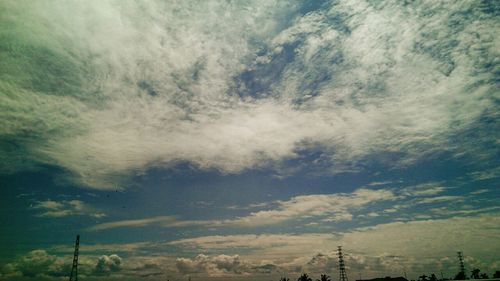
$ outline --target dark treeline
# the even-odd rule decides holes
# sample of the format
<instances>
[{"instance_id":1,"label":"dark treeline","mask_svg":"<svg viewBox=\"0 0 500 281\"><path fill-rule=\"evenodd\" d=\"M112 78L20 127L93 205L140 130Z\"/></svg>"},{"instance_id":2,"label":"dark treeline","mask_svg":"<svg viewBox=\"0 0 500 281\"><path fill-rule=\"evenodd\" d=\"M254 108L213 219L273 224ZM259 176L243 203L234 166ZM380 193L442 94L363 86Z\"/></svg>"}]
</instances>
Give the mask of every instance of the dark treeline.
<instances>
[{"instance_id":1,"label":"dark treeline","mask_svg":"<svg viewBox=\"0 0 500 281\"><path fill-rule=\"evenodd\" d=\"M474 268L476 269L471 270L470 279L490 279L490 276L486 273L481 273L480 269ZM460 272L455 276L454 280L464 280L469 279L465 272ZM497 279L495 278L500 278L500 270L498 270L493 273L492 278Z\"/></svg>"},{"instance_id":2,"label":"dark treeline","mask_svg":"<svg viewBox=\"0 0 500 281\"><path fill-rule=\"evenodd\" d=\"M315 281L305 273L304 273L296 280L299 281ZM325 275L327 274L322 274L320 277L320 279L316 279L316 281L332 281L330 277L331 276ZM290 279L285 277L281 277L279 281L291 281Z\"/></svg>"},{"instance_id":3,"label":"dark treeline","mask_svg":"<svg viewBox=\"0 0 500 281\"><path fill-rule=\"evenodd\" d=\"M490 279L490 276L486 273L481 273L480 269L475 268L471 272L470 277L464 272L460 272L453 278L442 278L438 279L436 275L433 273L429 275L424 274L418 277L417 281L437 281L456 280L479 279ZM332 281L331 277L325 274L321 274L319 279L314 279L304 272L296 281ZM492 275L491 278L496 279L500 279L500 270L496 270ZM278 281L293 281L292 279L285 277L281 277ZM390 280L393 278L387 277L383 278L378 278L370 280L365 281L379 280L377 279L384 280ZM415 281L414 279L410 281Z\"/></svg>"}]
</instances>

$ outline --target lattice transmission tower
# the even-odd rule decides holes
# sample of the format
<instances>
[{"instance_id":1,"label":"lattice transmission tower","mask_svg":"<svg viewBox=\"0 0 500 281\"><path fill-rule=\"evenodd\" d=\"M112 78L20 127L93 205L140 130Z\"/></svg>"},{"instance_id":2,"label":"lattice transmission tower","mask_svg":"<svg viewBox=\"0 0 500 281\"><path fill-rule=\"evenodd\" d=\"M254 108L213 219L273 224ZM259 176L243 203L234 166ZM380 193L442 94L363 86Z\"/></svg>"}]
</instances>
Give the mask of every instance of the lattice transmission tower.
<instances>
[{"instance_id":1,"label":"lattice transmission tower","mask_svg":"<svg viewBox=\"0 0 500 281\"><path fill-rule=\"evenodd\" d=\"M465 268L463 254L460 250L458 253L457 251L458 261L459 259L460 274L461 272L463 276L467 276L464 274L466 273Z\"/></svg>"},{"instance_id":2,"label":"lattice transmission tower","mask_svg":"<svg viewBox=\"0 0 500 281\"><path fill-rule=\"evenodd\" d=\"M338 255L339 273L339 281L348 281L348 278L346 273L345 266L344 257L342 251L342 246L338 246Z\"/></svg>"},{"instance_id":3,"label":"lattice transmission tower","mask_svg":"<svg viewBox=\"0 0 500 281\"><path fill-rule=\"evenodd\" d=\"M78 235L77 234L76 238L74 254L72 267L69 281L78 281L78 264L79 248L80 236Z\"/></svg>"}]
</instances>

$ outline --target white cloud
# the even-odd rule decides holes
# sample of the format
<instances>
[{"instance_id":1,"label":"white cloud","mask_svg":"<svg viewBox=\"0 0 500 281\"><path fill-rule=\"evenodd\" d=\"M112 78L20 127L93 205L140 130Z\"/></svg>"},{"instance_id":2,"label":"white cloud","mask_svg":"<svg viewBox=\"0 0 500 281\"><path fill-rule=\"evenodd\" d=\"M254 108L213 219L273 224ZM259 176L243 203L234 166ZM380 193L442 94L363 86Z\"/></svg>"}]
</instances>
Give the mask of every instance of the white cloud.
<instances>
[{"instance_id":1,"label":"white cloud","mask_svg":"<svg viewBox=\"0 0 500 281\"><path fill-rule=\"evenodd\" d=\"M277 201L278 205L276 209L254 212L247 216L236 219L231 223L242 225L248 225L248 226L273 224L283 222L288 220L322 216L328 216L327 221L333 221L352 220L352 215L349 211L354 209L358 209L370 204L382 201L388 201L396 199L392 191L383 189L377 190L359 189L351 193L343 193L319 195L305 195L294 197L287 201Z\"/></svg>"},{"instance_id":2,"label":"white cloud","mask_svg":"<svg viewBox=\"0 0 500 281\"><path fill-rule=\"evenodd\" d=\"M477 195L489 192L491 191L488 189L479 189L477 190L469 193L472 195Z\"/></svg>"},{"instance_id":3,"label":"white cloud","mask_svg":"<svg viewBox=\"0 0 500 281\"><path fill-rule=\"evenodd\" d=\"M349 213L341 213L330 217L323 219L324 222L333 222L346 221L350 221L353 219L353 215Z\"/></svg>"},{"instance_id":4,"label":"white cloud","mask_svg":"<svg viewBox=\"0 0 500 281\"><path fill-rule=\"evenodd\" d=\"M429 209L432 213L446 216L468 215L471 215L481 213L496 212L494 211L500 210L500 207L496 206L480 208L475 208L471 206L465 206L461 208L454 208L451 206L446 206L442 207Z\"/></svg>"},{"instance_id":5,"label":"white cloud","mask_svg":"<svg viewBox=\"0 0 500 281\"><path fill-rule=\"evenodd\" d=\"M192 259L184 258L177 258L176 265L179 271L183 273L195 273L204 272L210 275L215 275L223 273L231 272L236 273L240 273L242 263L238 255L231 256L225 255L221 255L213 257L209 257L205 255L201 254Z\"/></svg>"},{"instance_id":6,"label":"white cloud","mask_svg":"<svg viewBox=\"0 0 500 281\"><path fill-rule=\"evenodd\" d=\"M237 255L223 255L209 256L202 254L200 254L192 259L188 258L177 258L176 263L176 267L181 274L197 274L204 273L200 276L223 276L228 277L230 276L235 277L239 275L256 277L255 274L269 274L277 272L278 268L275 264L269 263L251 263L245 260L243 260Z\"/></svg>"},{"instance_id":7,"label":"white cloud","mask_svg":"<svg viewBox=\"0 0 500 281\"><path fill-rule=\"evenodd\" d=\"M69 2L59 5L8 3L9 21L19 28L27 45L40 44L38 51L49 49L55 60L77 74L65 80L50 72L40 70L40 80L36 71L44 65L29 64L28 81L38 81L35 89L21 85L17 80L2 84L9 94L1 97L0 104L5 105L0 117L9 121L0 132L0 136L24 136L16 140L30 155L12 157L11 151L1 156L8 167L31 161L58 165L68 170L73 181L95 188L117 188L124 176L138 174L153 166L170 167L181 161L188 161L201 168L215 168L228 173L240 172L245 169L280 164L284 160L296 157L299 150L320 147L333 171L354 170L357 162L371 155L390 154L399 155L396 160L379 160L390 166L408 164L433 153L447 150L458 153L463 150L448 144L448 136L467 130L494 104L491 98L491 85L481 84L491 78L486 61L493 61L497 53L496 20L473 9L477 21L471 22L464 15L460 20L461 28L454 28L447 23L475 4L471 2L426 2L419 6L403 6L391 1L379 9L365 2L343 1L321 12L311 12L301 18L293 18L297 5L276 1L239 2L213 1L164 3L160 2L141 3L96 1L83 3ZM67 90L53 97L52 88L43 86L46 81ZM263 85L262 93L251 87L251 83ZM254 73L249 82L241 77L246 73ZM26 141L25 131L38 141ZM464 137L462 147L469 145ZM282 31L290 19L291 25Z\"/></svg>"},{"instance_id":8,"label":"white cloud","mask_svg":"<svg viewBox=\"0 0 500 281\"><path fill-rule=\"evenodd\" d=\"M72 262L72 255L60 256L53 255L42 249L38 249L29 252L17 258L13 261L0 268L0 272L6 277L11 278L7 280L18 280L19 277L27 277L41 279L66 278L71 271ZM80 276L88 276L97 275L118 269L120 266L121 259L115 255L107 256L103 256L99 259L92 256L85 255L80 257L79 262L79 272Z\"/></svg>"},{"instance_id":9,"label":"white cloud","mask_svg":"<svg viewBox=\"0 0 500 281\"><path fill-rule=\"evenodd\" d=\"M87 228L88 231L99 231L111 229L115 228L132 227L144 227L154 225L158 225L164 227L176 227L199 226L218 226L227 225L229 221L213 220L179 220L174 216L157 216L155 217L145 218L141 219L127 220L114 221L98 224L94 226Z\"/></svg>"},{"instance_id":10,"label":"white cloud","mask_svg":"<svg viewBox=\"0 0 500 281\"><path fill-rule=\"evenodd\" d=\"M86 255L83 261L83 272L88 275L97 274L96 267L102 268L101 272L113 272L123 276L141 276L141 274L153 274L164 277L179 274L202 278L203 276L233 278L251 276L259 279L260 273L266 280L275 274L279 275L287 272L292 276L302 271L316 275L335 268L337 246L342 245L346 254L346 262L349 274L362 273L364 277L374 277L384 274L399 274L404 267L410 275L415 273L443 271L446 277L455 274L456 250L462 250L466 255L466 262L468 267L478 267L485 271L495 270L499 262L496 253L500 250L497 242L500 217L495 212L488 215L387 223L335 233L255 234L201 236L166 242L147 242L131 245L131 250L125 262L111 255L103 257ZM67 273L71 258L71 251L65 251L65 258L60 258L39 250L5 266L2 270L3 276L20 276L28 274L35 276L54 276L55 272ZM122 248L119 243L112 245L99 245L93 248L106 251ZM21 264L24 259L24 264L40 265L35 273L31 273ZM165 249L174 249L175 253L164 253ZM86 249L92 250L94 245L86 245ZM188 258L185 253L196 253ZM176 253L183 253L180 257L175 258Z\"/></svg>"},{"instance_id":11,"label":"white cloud","mask_svg":"<svg viewBox=\"0 0 500 281\"><path fill-rule=\"evenodd\" d=\"M405 196L433 196L443 192L448 188L442 186L438 183L430 182L431 183L418 184L420 185L406 187L401 189L400 193Z\"/></svg>"},{"instance_id":12,"label":"white cloud","mask_svg":"<svg viewBox=\"0 0 500 281\"><path fill-rule=\"evenodd\" d=\"M475 217L458 217L447 219L443 219L403 222L398 222L383 224L354 231L344 234L343 243L356 251L367 253L386 253L390 254L416 258L437 257L447 256L452 254L458 249L462 249L471 255L476 257L487 256L489 252L497 252L497 247L490 245L492 239L498 236L496 224L500 221L500 217L494 214ZM469 225L474 225L474 228L470 228ZM418 239L412 239L412 237L418 237ZM423 246L429 243L429 247Z\"/></svg>"},{"instance_id":13,"label":"white cloud","mask_svg":"<svg viewBox=\"0 0 500 281\"><path fill-rule=\"evenodd\" d=\"M137 242L133 243L126 243L104 244L85 244L85 253L107 253L112 252L127 253L131 253L149 247L154 247L154 243L148 242ZM53 252L59 254L73 254L74 250L74 246L70 245L57 245L49 248L48 247L48 251Z\"/></svg>"},{"instance_id":14,"label":"white cloud","mask_svg":"<svg viewBox=\"0 0 500 281\"><path fill-rule=\"evenodd\" d=\"M495 167L495 168L479 171L472 172L468 173L468 177L469 176L475 180L477 181L488 180L492 179L497 178L500 173L500 169L499 167Z\"/></svg>"},{"instance_id":15,"label":"white cloud","mask_svg":"<svg viewBox=\"0 0 500 281\"><path fill-rule=\"evenodd\" d=\"M142 219L116 221L98 224L88 229L88 230L93 231L105 230L108 229L126 227L142 227L147 226L153 224L168 224L176 220L174 216L159 216L155 217Z\"/></svg>"},{"instance_id":16,"label":"white cloud","mask_svg":"<svg viewBox=\"0 0 500 281\"><path fill-rule=\"evenodd\" d=\"M443 207L443 203L456 202L462 202L473 199L477 194L460 194L461 189L455 187L454 191L459 191L458 195L439 195L451 189L434 183L426 183L413 186L379 189L374 190L361 188L349 193L317 194L303 195L292 197L287 200L281 200L251 204L247 206L234 207L242 210L261 209L247 214L227 219L185 220L175 216L160 216L138 219L105 222L88 228L89 231L99 231L116 228L127 227L144 227L154 225L170 228L183 227L237 228L246 227L250 228L290 223L298 228L312 226L316 229L335 227L336 222L353 221L354 225L362 222L364 226L375 218L380 218L387 222L392 221L411 221L415 219L427 219L495 211L495 207L479 208L467 205L456 208ZM414 209L419 205L426 205L426 209L420 210Z\"/></svg>"},{"instance_id":17,"label":"white cloud","mask_svg":"<svg viewBox=\"0 0 500 281\"><path fill-rule=\"evenodd\" d=\"M110 222L99 224L89 228L90 231L96 231L122 227L141 227L151 225L157 225L168 227L203 226L218 227L227 226L248 227L252 227L277 224L290 221L316 217L324 217L324 221L333 222L351 220L353 216L349 211L358 210L371 204L394 200L397 198L391 190L382 189L376 190L365 189L361 188L351 193L345 193L314 195L307 195L297 196L285 201L274 201L272 209L252 212L245 216L222 220L179 220L172 216L162 216L133 220L126 220Z\"/></svg>"},{"instance_id":18,"label":"white cloud","mask_svg":"<svg viewBox=\"0 0 500 281\"><path fill-rule=\"evenodd\" d=\"M105 216L105 214L99 211L80 200L71 200L56 201L48 199L50 200L36 202L31 208L42 211L36 215L39 217L50 218L55 218L71 216L80 215L90 216L96 218L101 218Z\"/></svg>"},{"instance_id":19,"label":"white cloud","mask_svg":"<svg viewBox=\"0 0 500 281\"><path fill-rule=\"evenodd\" d=\"M398 210L398 208L388 208L390 209L386 209L381 212L385 213L396 213Z\"/></svg>"},{"instance_id":20,"label":"white cloud","mask_svg":"<svg viewBox=\"0 0 500 281\"><path fill-rule=\"evenodd\" d=\"M330 234L312 233L310 234L302 234L298 235L288 234L266 234L256 235L252 234L242 235L227 235L205 236L193 238L188 238L169 242L168 244L207 251L214 250L240 250L249 249L253 250L258 249L264 250L273 248L273 253L278 256L281 254L287 254L296 255L304 251L311 252L319 251L328 245L334 246L335 240L335 236ZM282 249L287 252L281 252L280 249Z\"/></svg>"},{"instance_id":21,"label":"white cloud","mask_svg":"<svg viewBox=\"0 0 500 281\"><path fill-rule=\"evenodd\" d=\"M118 255L114 254L108 256L106 255L101 256L97 261L94 271L97 274L111 274L109 273L120 271L122 268L122 260Z\"/></svg>"},{"instance_id":22,"label":"white cloud","mask_svg":"<svg viewBox=\"0 0 500 281\"><path fill-rule=\"evenodd\" d=\"M421 200L418 201L419 204L425 204L436 203L453 201L456 202L460 202L464 201L465 198L462 196L436 196L438 197L425 198Z\"/></svg>"},{"instance_id":23,"label":"white cloud","mask_svg":"<svg viewBox=\"0 0 500 281\"><path fill-rule=\"evenodd\" d=\"M382 186L389 185L395 183L394 181L384 181L380 182L372 182L367 185L369 186Z\"/></svg>"},{"instance_id":24,"label":"white cloud","mask_svg":"<svg viewBox=\"0 0 500 281\"><path fill-rule=\"evenodd\" d=\"M496 255L500 246L495 242L498 238L498 227L500 220L500 216L493 214L474 217L460 217L445 219L387 223L365 228L359 228L354 230L336 234L310 233L290 235L286 234L274 235L270 234L254 235L205 236L174 241L169 244L190 249L197 249L204 252L211 253L229 251L239 251L241 257L248 261L253 262L264 259L271 261L278 266L290 268L316 264L318 272L322 269L321 265L326 263L331 264L337 245L343 245L347 256L347 264L352 274L357 271L374 277L378 274L400 273L404 266L410 272L442 271L450 275L456 272L450 271L450 264L438 262L447 258L455 259L456 251L461 250L465 252L467 256L477 264L483 264L482 268L487 268L491 271L498 261Z\"/></svg>"},{"instance_id":25,"label":"white cloud","mask_svg":"<svg viewBox=\"0 0 500 281\"><path fill-rule=\"evenodd\" d=\"M17 271L21 273L23 276L27 276L34 277L40 274L46 274L50 273L61 274L60 264L56 265L57 257L49 255L46 251L42 250L33 250L22 257L15 262L9 264L3 269L4 273L11 274Z\"/></svg>"}]
</instances>

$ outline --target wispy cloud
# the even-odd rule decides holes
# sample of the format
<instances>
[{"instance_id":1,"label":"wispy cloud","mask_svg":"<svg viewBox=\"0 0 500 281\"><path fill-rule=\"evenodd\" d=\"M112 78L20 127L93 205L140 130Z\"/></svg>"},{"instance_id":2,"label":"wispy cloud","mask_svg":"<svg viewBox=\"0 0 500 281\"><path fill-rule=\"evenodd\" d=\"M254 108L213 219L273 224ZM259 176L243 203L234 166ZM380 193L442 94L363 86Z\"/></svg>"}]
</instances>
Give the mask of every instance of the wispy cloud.
<instances>
[{"instance_id":1,"label":"wispy cloud","mask_svg":"<svg viewBox=\"0 0 500 281\"><path fill-rule=\"evenodd\" d=\"M50 218L55 218L71 216L80 215L90 216L96 218L101 218L107 215L99 211L95 208L79 200L63 200L61 201L47 200L45 201L39 201L34 204L32 208L40 212L35 215L39 217Z\"/></svg>"},{"instance_id":2,"label":"wispy cloud","mask_svg":"<svg viewBox=\"0 0 500 281\"><path fill-rule=\"evenodd\" d=\"M433 196L438 194L444 192L447 188L442 185L442 183L436 182L432 182L428 183L425 183L412 186L405 187L400 190L400 193L405 196Z\"/></svg>"},{"instance_id":3,"label":"wispy cloud","mask_svg":"<svg viewBox=\"0 0 500 281\"><path fill-rule=\"evenodd\" d=\"M392 272L391 266L397 266L398 270L403 266L409 269L421 270L421 266L429 266L437 270L449 270L437 261L445 257L454 257L455 249L461 249L467 252L469 256L482 260L489 267L493 266L495 261L495 253L499 250L497 245L499 216L492 214L475 217L460 217L435 220L431 219L405 222L396 222L376 225L371 227L361 228L333 235L328 233L311 233L299 234L206 236L176 240L168 244L209 253L217 253L228 250L241 252L244 258L251 261L265 258L278 264L305 265L314 256L318 253L334 256L334 252L337 245L344 245L346 250L350 253L350 265L361 270L370 271L374 269L369 267L372 258L384 263L379 272ZM389 257L399 257L395 261ZM470 225L476 226L471 229Z\"/></svg>"},{"instance_id":4,"label":"wispy cloud","mask_svg":"<svg viewBox=\"0 0 500 281\"><path fill-rule=\"evenodd\" d=\"M490 192L490 190L488 189L478 189L480 190L473 191L469 194L473 195L477 195Z\"/></svg>"},{"instance_id":5,"label":"wispy cloud","mask_svg":"<svg viewBox=\"0 0 500 281\"><path fill-rule=\"evenodd\" d=\"M254 212L233 219L217 220L179 220L172 216L161 216L157 217L133 220L124 220L99 224L88 229L91 231L96 231L122 227L141 227L151 225L159 225L165 227L210 226L215 227L229 226L248 227L253 227L271 225L294 220L301 220L316 217L322 217L325 221L334 222L347 220L351 220L353 216L350 212L352 210L357 210L368 205L384 201L390 201L396 199L392 191L383 189L377 190L359 189L351 193L344 193L317 195L306 195L294 197L286 201L276 201L272 203L274 207L271 209Z\"/></svg>"},{"instance_id":6,"label":"wispy cloud","mask_svg":"<svg viewBox=\"0 0 500 281\"><path fill-rule=\"evenodd\" d=\"M154 248L158 244L153 242L148 241L148 242L122 243L98 244L85 244L85 252L94 254L111 253L109 252L118 253L131 253L141 251L141 250ZM56 245L48 248L47 250L54 253L61 254L70 254L74 253L74 245Z\"/></svg>"},{"instance_id":7,"label":"wispy cloud","mask_svg":"<svg viewBox=\"0 0 500 281\"><path fill-rule=\"evenodd\" d=\"M477 148L477 139L459 138L461 144L447 145L450 137L474 127L494 106L491 65L496 53L494 41L497 22L493 16L476 9L477 2L426 3L421 6L406 6L393 2L381 8L359 1L333 2L322 10L300 15L300 5L268 0L248 2L209 1L192 5L187 2L165 3L154 0L145 6L135 2L114 3L103 1L95 2L27 5L23 2L2 3L8 17L1 17L17 30L6 38L8 58L5 77L17 77L0 83L5 94L0 97L2 126L0 136L4 139L1 156L2 170L11 171L42 162L60 166L69 172L69 179L80 184L103 189L116 188L125 176L139 173L153 166L170 167L181 161L189 161L201 169L213 168L232 173L257 167L286 165L284 160L296 158L304 149L317 148L322 149L321 168L331 172L359 170L359 162L378 155L394 155L391 161L380 159L380 164L388 166L408 165L428 155L439 152L462 153L465 147ZM481 20L471 21L462 11L471 11ZM470 156L490 155L483 151ZM494 137L485 133L484 141Z\"/></svg>"},{"instance_id":8,"label":"wispy cloud","mask_svg":"<svg viewBox=\"0 0 500 281\"><path fill-rule=\"evenodd\" d=\"M460 202L464 201L465 197L461 196L438 196L436 197L429 198L425 198L423 199L418 201L419 204L428 204L432 203L449 202L451 201L456 202Z\"/></svg>"},{"instance_id":9,"label":"wispy cloud","mask_svg":"<svg viewBox=\"0 0 500 281\"><path fill-rule=\"evenodd\" d=\"M500 168L498 167L497 167L490 169L481 171L477 171L468 173L468 175L477 181L489 180L491 179L498 178L500 173Z\"/></svg>"},{"instance_id":10,"label":"wispy cloud","mask_svg":"<svg viewBox=\"0 0 500 281\"><path fill-rule=\"evenodd\" d=\"M464 189L444 187L441 183L430 182L421 184L403 187L387 187L383 189L373 189L361 188L349 193L317 194L303 195L292 197L287 200L280 200L250 204L246 206L232 206L228 209L248 210L248 214L226 219L185 220L177 216L158 216L139 219L112 221L95 225L87 229L91 231L101 231L115 228L156 226L170 228L202 227L219 228L251 228L280 225L294 225L300 229L311 227L315 229L330 229L340 222L353 221L353 228L357 223L369 224L376 220L391 221L405 221L422 220L494 211L493 207L485 207L483 211L473 211L477 209L470 206L461 206L451 210L442 204L453 202L464 202L468 200L476 200L483 192L477 192L467 193ZM423 211L417 208L422 205L427 206ZM456 192L451 196L450 191ZM251 210L258 207L258 211Z\"/></svg>"},{"instance_id":11,"label":"wispy cloud","mask_svg":"<svg viewBox=\"0 0 500 281\"><path fill-rule=\"evenodd\" d=\"M225 255L225 254L213 256L209 256L202 254L200 254L192 259L188 258L178 258L176 261L176 267L182 274L203 273L208 274L208 276L229 276L237 274L237 275L253 273L272 273L277 271L278 267L271 263L256 265L243 260L237 255Z\"/></svg>"},{"instance_id":12,"label":"wispy cloud","mask_svg":"<svg viewBox=\"0 0 500 281\"><path fill-rule=\"evenodd\" d=\"M306 195L294 197L287 201L278 201L275 209L253 212L247 216L238 218L232 221L232 224L251 226L273 224L295 219L302 219L312 217L323 217L327 216L329 221L339 221L352 219L352 215L349 210L357 209L376 202L384 201L388 201L396 199L395 195L389 190L379 190L359 189L351 193L343 193L319 195Z\"/></svg>"},{"instance_id":13,"label":"wispy cloud","mask_svg":"<svg viewBox=\"0 0 500 281\"><path fill-rule=\"evenodd\" d=\"M500 210L500 206L491 206L493 207L477 208L471 208L473 207L465 208L460 208L444 207L434 208L430 209L431 212L435 214L443 215L448 216L453 216L472 215L477 214L494 212Z\"/></svg>"},{"instance_id":14,"label":"wispy cloud","mask_svg":"<svg viewBox=\"0 0 500 281\"><path fill-rule=\"evenodd\" d=\"M124 274L136 274L153 271L157 274L201 274L198 276L235 276L249 274L270 274L278 272L296 273L305 270L312 273L328 272L328 266L336 259L335 250L337 245L342 245L349 254L346 259L350 269L376 275L382 272L398 272L404 267L410 272L420 272L425 269L448 272L450 266L455 263L455 250L460 249L467 253L469 263L479 265L486 270L494 270L498 248L498 228L500 217L497 212L473 217L458 217L443 219L431 219L386 223L334 233L258 234L218 235L193 237L170 241L152 242L152 241L127 244L117 244L85 245L91 251L99 251L114 252L114 250L125 249L135 255L129 255L123 263ZM50 259L52 262L56 257L40 251L27 255L26 262L36 257L38 261ZM89 260L85 260L86 271L93 272L100 257L96 256ZM41 273L49 274L61 266L59 262L48 267L37 267ZM53 247L52 251L70 254L71 248L58 249ZM161 262L176 266L172 268L160 266ZM28 269L20 265L15 265L16 271ZM177 254L180 249L183 254Z\"/></svg>"},{"instance_id":15,"label":"wispy cloud","mask_svg":"<svg viewBox=\"0 0 500 281\"><path fill-rule=\"evenodd\" d=\"M127 227L142 227L155 224L165 225L169 225L176 221L176 218L173 216L159 216L155 217L142 219L126 220L115 221L106 223L99 224L89 228L88 230L92 231L96 231L116 228Z\"/></svg>"}]
</instances>

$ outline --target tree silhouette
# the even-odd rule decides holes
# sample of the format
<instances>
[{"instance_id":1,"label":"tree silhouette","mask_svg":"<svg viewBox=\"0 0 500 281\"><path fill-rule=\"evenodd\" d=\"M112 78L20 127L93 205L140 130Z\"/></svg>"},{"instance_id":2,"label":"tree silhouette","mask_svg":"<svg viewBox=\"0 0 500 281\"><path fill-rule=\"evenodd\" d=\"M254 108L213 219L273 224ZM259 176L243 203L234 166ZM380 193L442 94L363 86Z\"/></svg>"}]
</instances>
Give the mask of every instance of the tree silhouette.
<instances>
[{"instance_id":1,"label":"tree silhouette","mask_svg":"<svg viewBox=\"0 0 500 281\"><path fill-rule=\"evenodd\" d=\"M299 277L297 281L314 281L305 273L303 274Z\"/></svg>"},{"instance_id":2,"label":"tree silhouette","mask_svg":"<svg viewBox=\"0 0 500 281\"><path fill-rule=\"evenodd\" d=\"M493 277L494 278L500 278L500 271L497 270L494 274Z\"/></svg>"},{"instance_id":3,"label":"tree silhouette","mask_svg":"<svg viewBox=\"0 0 500 281\"><path fill-rule=\"evenodd\" d=\"M462 272L460 272L455 276L454 280L466 280L466 276L464 272L460 271Z\"/></svg>"},{"instance_id":4,"label":"tree silhouette","mask_svg":"<svg viewBox=\"0 0 500 281\"><path fill-rule=\"evenodd\" d=\"M437 281L438 280L435 274L433 274L435 273L431 274L431 276L429 280L432 281Z\"/></svg>"},{"instance_id":5,"label":"tree silhouette","mask_svg":"<svg viewBox=\"0 0 500 281\"><path fill-rule=\"evenodd\" d=\"M424 274L424 275L419 276L418 279L418 280L423 281L428 281L428 276Z\"/></svg>"},{"instance_id":6,"label":"tree silhouette","mask_svg":"<svg viewBox=\"0 0 500 281\"><path fill-rule=\"evenodd\" d=\"M290 279L286 277L282 277L281 276L280 281L290 281Z\"/></svg>"},{"instance_id":7,"label":"tree silhouette","mask_svg":"<svg viewBox=\"0 0 500 281\"><path fill-rule=\"evenodd\" d=\"M331 281L331 280L330 276L326 275L327 274L323 274L319 277L321 278L316 280L319 281Z\"/></svg>"},{"instance_id":8,"label":"tree silhouette","mask_svg":"<svg viewBox=\"0 0 500 281\"><path fill-rule=\"evenodd\" d=\"M471 273L471 278L474 279L479 279L480 277L480 270L477 268L476 268L472 270Z\"/></svg>"},{"instance_id":9,"label":"tree silhouette","mask_svg":"<svg viewBox=\"0 0 500 281\"><path fill-rule=\"evenodd\" d=\"M480 276L480 279L489 279L489 277L486 273L482 273Z\"/></svg>"}]
</instances>

